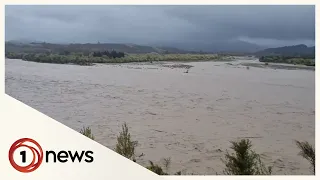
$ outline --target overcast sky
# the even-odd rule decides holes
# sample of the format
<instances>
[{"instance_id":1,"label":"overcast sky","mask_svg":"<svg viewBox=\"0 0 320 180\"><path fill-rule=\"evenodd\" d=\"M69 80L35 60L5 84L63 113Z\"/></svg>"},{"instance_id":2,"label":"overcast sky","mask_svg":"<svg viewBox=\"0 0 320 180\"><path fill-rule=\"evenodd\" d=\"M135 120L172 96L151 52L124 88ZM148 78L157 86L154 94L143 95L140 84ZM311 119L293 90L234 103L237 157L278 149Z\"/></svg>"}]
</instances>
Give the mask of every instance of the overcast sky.
<instances>
[{"instance_id":1,"label":"overcast sky","mask_svg":"<svg viewBox=\"0 0 320 180\"><path fill-rule=\"evenodd\" d=\"M315 36L315 10L314 6L100 6L6 6L5 11L6 20L5 25L5 30L6 40L14 40L23 39L36 40L50 42L62 42L66 43L77 42L84 43L91 42L130 43L145 44L175 42L181 43L186 42L205 43L209 41L225 41L238 39L244 41L269 46L286 45L302 43L309 45L314 44Z\"/></svg>"}]
</instances>

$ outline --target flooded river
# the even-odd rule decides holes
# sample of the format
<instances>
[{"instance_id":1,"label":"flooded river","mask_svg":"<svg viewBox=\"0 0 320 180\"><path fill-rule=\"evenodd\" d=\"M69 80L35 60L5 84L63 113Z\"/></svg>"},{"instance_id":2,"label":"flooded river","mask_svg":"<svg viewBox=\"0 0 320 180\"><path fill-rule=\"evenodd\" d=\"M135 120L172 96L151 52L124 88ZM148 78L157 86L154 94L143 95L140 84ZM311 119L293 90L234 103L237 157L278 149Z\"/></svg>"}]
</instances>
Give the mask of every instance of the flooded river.
<instances>
[{"instance_id":1,"label":"flooded river","mask_svg":"<svg viewBox=\"0 0 320 180\"><path fill-rule=\"evenodd\" d=\"M263 155L263 159L267 165L273 165L273 174L311 174L308 162L298 155L299 150L295 145L294 140L308 141L314 144L315 138L315 72L308 70L299 70L271 69L251 67L247 69L245 66L223 62L201 62L187 63L195 67L190 68L187 74L185 69L164 67L156 64L131 64L86 66L46 64L11 59L7 59L5 68L6 74L6 93L40 111L62 123L78 131L84 126L90 126L98 142L110 148L114 148L122 123L127 122L134 140L139 142L137 149L138 154L145 153L137 162L143 165L147 164L149 159L159 164L162 158L171 157L170 173L181 170L185 173L206 174L221 174L225 165L220 160L230 145L229 141L245 138L251 139L255 150Z\"/></svg>"}]
</instances>

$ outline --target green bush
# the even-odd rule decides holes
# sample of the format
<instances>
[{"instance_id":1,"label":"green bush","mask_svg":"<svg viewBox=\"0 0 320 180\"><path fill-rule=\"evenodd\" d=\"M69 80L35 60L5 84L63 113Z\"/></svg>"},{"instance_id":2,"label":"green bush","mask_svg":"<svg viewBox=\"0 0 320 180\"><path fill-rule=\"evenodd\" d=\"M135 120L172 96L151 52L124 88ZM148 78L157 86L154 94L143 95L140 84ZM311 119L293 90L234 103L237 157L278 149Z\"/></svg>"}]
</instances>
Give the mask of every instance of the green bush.
<instances>
[{"instance_id":1,"label":"green bush","mask_svg":"<svg viewBox=\"0 0 320 180\"><path fill-rule=\"evenodd\" d=\"M138 144L138 142L137 141L133 141L131 140L131 136L130 134L126 123L125 122L122 126L122 130L117 138L117 142L115 151L121 155L125 157L134 161L135 161L135 148Z\"/></svg>"},{"instance_id":2,"label":"green bush","mask_svg":"<svg viewBox=\"0 0 320 180\"><path fill-rule=\"evenodd\" d=\"M266 168L264 164L262 162L259 155L252 150L251 151L252 146L251 141L247 139L243 139L237 142L231 142L232 146L230 147L236 152L231 154L227 152L223 161L225 163L226 167L224 171L224 174L229 175L271 175L271 167Z\"/></svg>"}]
</instances>

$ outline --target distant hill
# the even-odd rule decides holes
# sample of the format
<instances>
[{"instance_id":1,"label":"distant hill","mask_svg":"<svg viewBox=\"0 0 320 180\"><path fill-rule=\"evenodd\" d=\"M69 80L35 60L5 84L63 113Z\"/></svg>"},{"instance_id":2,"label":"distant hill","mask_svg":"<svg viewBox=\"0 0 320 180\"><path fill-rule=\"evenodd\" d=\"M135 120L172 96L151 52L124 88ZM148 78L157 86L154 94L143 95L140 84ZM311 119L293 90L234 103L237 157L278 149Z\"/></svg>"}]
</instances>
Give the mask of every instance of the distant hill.
<instances>
[{"instance_id":1,"label":"distant hill","mask_svg":"<svg viewBox=\"0 0 320 180\"><path fill-rule=\"evenodd\" d=\"M315 56L315 46L311 47L306 47L308 46L302 44L298 45L264 49L263 47L253 44L241 41L217 41L198 44L186 43L174 43L158 45L139 45L135 44L113 43L90 43L82 44L78 43L64 44L58 44L41 42L13 41L9 41L5 43L5 48L6 52L20 52L31 53L29 52L42 53L49 52L58 53L66 51L73 52L87 52L113 50L120 52L139 54L148 53L173 54L200 53L215 53L224 54L245 55L268 56L293 56L297 57L302 56Z\"/></svg>"},{"instance_id":2,"label":"distant hill","mask_svg":"<svg viewBox=\"0 0 320 180\"><path fill-rule=\"evenodd\" d=\"M181 50L181 49L170 47L159 47L147 46L132 44L109 43L99 43L93 44L89 43L83 44L58 44L39 42L32 42L30 43L13 41L5 42L5 48L6 52L23 52L27 53L34 52L40 53L49 52L54 52L56 53L65 51L76 52L87 52L113 50L120 52L131 53L153 53L151 52L158 53L194 53L191 51Z\"/></svg>"},{"instance_id":3,"label":"distant hill","mask_svg":"<svg viewBox=\"0 0 320 180\"><path fill-rule=\"evenodd\" d=\"M303 44L298 45L288 46L287 46L275 48L270 48L260 51L256 52L255 55L260 56L273 56L271 55L280 56L292 56L296 57L303 56L315 56L315 46L309 47Z\"/></svg>"},{"instance_id":4,"label":"distant hill","mask_svg":"<svg viewBox=\"0 0 320 180\"><path fill-rule=\"evenodd\" d=\"M208 40L207 42L196 43L190 42L191 43L185 42L179 42L167 43L166 45L175 47L186 50L199 52L200 51L214 53L249 53L251 54L258 51L265 49L267 47L264 47L254 44L238 40L232 40L228 41L222 40L211 40L213 41Z\"/></svg>"},{"instance_id":5,"label":"distant hill","mask_svg":"<svg viewBox=\"0 0 320 180\"><path fill-rule=\"evenodd\" d=\"M101 51L110 50L114 49L116 51L130 53L149 53L153 52L158 53L168 53L172 54L177 53L181 54L190 53L211 53L234 54L251 54L258 51L265 49L267 47L262 47L258 45L238 40L231 40L227 41L217 40L209 40L206 42L181 42L161 43L157 43L145 45L130 44L120 43L90 43L82 44L78 43L64 44L38 42L27 40L16 40L14 41L7 41L5 45L7 51L20 52L30 52L37 51L35 52L59 51L63 50L70 51L92 51Z\"/></svg>"}]
</instances>

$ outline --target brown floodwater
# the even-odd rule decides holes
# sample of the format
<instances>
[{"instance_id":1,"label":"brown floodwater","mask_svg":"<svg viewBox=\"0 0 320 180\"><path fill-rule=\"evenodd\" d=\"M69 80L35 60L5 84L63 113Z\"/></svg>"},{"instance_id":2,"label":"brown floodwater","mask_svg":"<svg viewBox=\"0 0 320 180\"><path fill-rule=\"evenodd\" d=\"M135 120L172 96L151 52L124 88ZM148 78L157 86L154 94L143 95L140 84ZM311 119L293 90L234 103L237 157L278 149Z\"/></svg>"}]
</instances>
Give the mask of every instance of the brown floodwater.
<instances>
[{"instance_id":1,"label":"brown floodwater","mask_svg":"<svg viewBox=\"0 0 320 180\"><path fill-rule=\"evenodd\" d=\"M192 66L187 74L185 69L165 67L158 64L128 64L84 66L37 63L11 59L6 59L5 64L6 75L5 80L6 93L64 124L78 131L84 126L90 126L98 142L113 149L116 143L116 138L120 131L122 123L127 122L134 140L139 142L137 149L138 154L146 154L137 160L138 164L146 165L149 159L160 164L162 158L171 157L171 165L169 169L171 173L181 170L185 173L206 174L221 174L224 167L221 159L226 151L231 146L229 142L241 138L251 138L255 150L262 155L264 162L268 165L273 165L273 174L311 174L308 162L298 155L299 150L295 145L294 140L308 141L315 145L315 72L307 70L294 70L247 67L239 65L239 61L229 63L223 62L201 62L187 63ZM249 60L244 62L254 62Z\"/></svg>"}]
</instances>

